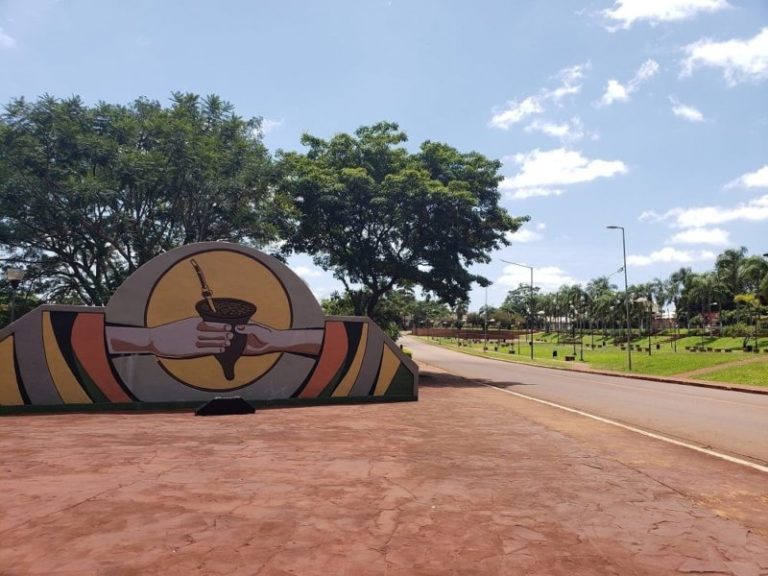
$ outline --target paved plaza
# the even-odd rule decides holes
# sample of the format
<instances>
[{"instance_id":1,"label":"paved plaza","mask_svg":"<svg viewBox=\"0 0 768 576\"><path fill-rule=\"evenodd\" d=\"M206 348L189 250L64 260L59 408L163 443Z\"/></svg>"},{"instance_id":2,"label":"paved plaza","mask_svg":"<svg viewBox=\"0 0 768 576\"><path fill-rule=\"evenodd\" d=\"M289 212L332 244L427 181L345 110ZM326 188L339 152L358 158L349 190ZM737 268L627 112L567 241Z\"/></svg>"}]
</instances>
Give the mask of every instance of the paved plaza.
<instances>
[{"instance_id":1,"label":"paved plaza","mask_svg":"<svg viewBox=\"0 0 768 576\"><path fill-rule=\"evenodd\" d=\"M186 413L95 414L3 417L0 421L0 575L98 575L103 576L200 575L444 575L475 574L606 575L694 573L768 575L768 505L765 474L535 403L437 371L423 372L419 402L260 410L255 415L202 418Z\"/></svg>"}]
</instances>

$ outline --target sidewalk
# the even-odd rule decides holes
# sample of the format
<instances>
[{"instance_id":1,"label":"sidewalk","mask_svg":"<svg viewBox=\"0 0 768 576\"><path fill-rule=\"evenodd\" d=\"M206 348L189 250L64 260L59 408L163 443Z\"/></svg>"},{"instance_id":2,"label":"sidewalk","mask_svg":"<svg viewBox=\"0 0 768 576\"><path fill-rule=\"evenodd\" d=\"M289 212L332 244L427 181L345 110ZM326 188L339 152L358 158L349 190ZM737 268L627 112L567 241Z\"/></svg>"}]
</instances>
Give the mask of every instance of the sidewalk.
<instances>
[{"instance_id":1,"label":"sidewalk","mask_svg":"<svg viewBox=\"0 0 768 576\"><path fill-rule=\"evenodd\" d=\"M0 418L0 575L143 575L385 575L654 575L705 572L750 576L768 573L768 514L764 474L543 406L435 370L423 373L419 402L261 410L254 415L202 418L184 414L82 414Z\"/></svg>"}]
</instances>

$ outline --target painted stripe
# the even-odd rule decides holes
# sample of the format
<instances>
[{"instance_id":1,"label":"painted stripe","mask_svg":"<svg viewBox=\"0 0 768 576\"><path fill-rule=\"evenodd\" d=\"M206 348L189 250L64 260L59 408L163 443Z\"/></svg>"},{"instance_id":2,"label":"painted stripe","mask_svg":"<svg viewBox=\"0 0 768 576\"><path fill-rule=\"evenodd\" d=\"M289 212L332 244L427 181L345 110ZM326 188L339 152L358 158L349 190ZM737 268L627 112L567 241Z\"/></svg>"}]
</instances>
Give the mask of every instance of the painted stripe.
<instances>
[{"instance_id":1,"label":"painted stripe","mask_svg":"<svg viewBox=\"0 0 768 576\"><path fill-rule=\"evenodd\" d=\"M612 420L586 412L555 403L550 401L544 400L481 382L475 383L515 396L559 409L582 416L654 439L669 443L678 446L683 447L718 458L733 463L748 467L757 470L761 472L768 473L768 466L762 465L678 440L631 426Z\"/></svg>"},{"instance_id":2,"label":"painted stripe","mask_svg":"<svg viewBox=\"0 0 768 576\"><path fill-rule=\"evenodd\" d=\"M95 385L102 391L109 401L121 403L126 402L132 402L132 400L125 392L115 378L109 365L106 347L104 340L104 314L79 314L73 325L71 339L73 350L80 364Z\"/></svg>"},{"instance_id":3,"label":"painted stripe","mask_svg":"<svg viewBox=\"0 0 768 576\"><path fill-rule=\"evenodd\" d=\"M316 398L338 373L346 357L348 346L346 328L342 322L327 322L321 353L314 371L305 387L299 395L300 398Z\"/></svg>"},{"instance_id":4,"label":"painted stripe","mask_svg":"<svg viewBox=\"0 0 768 576\"><path fill-rule=\"evenodd\" d=\"M14 342L18 373L31 405L57 405L62 404L62 400L48 370L42 338L42 312L39 308L19 319L14 335Z\"/></svg>"},{"instance_id":5,"label":"painted stripe","mask_svg":"<svg viewBox=\"0 0 768 576\"><path fill-rule=\"evenodd\" d=\"M361 369L357 379L349 395L354 397L363 396L368 396L374 388L380 365L381 356L384 343L382 330L375 324L370 321L365 321L368 325L368 332L366 350L363 360Z\"/></svg>"},{"instance_id":6,"label":"painted stripe","mask_svg":"<svg viewBox=\"0 0 768 576\"><path fill-rule=\"evenodd\" d=\"M19 387L18 376L16 372L14 360L14 346L13 335L0 342L0 405L24 405L24 401L21 395Z\"/></svg>"},{"instance_id":7,"label":"painted stripe","mask_svg":"<svg viewBox=\"0 0 768 576\"><path fill-rule=\"evenodd\" d=\"M90 404L92 401L71 371L58 346L51 322L50 312L45 311L42 318L43 342L46 360L51 377L64 403Z\"/></svg>"},{"instance_id":8,"label":"painted stripe","mask_svg":"<svg viewBox=\"0 0 768 576\"><path fill-rule=\"evenodd\" d=\"M400 365L400 360L390 348L390 347L384 344L379 374L374 392L374 396L381 396L385 394L391 383Z\"/></svg>"},{"instance_id":9,"label":"painted stripe","mask_svg":"<svg viewBox=\"0 0 768 576\"><path fill-rule=\"evenodd\" d=\"M367 345L369 325L365 322L362 326L362 330L358 344L356 354L346 374L333 393L332 397L348 396L360 373Z\"/></svg>"}]
</instances>

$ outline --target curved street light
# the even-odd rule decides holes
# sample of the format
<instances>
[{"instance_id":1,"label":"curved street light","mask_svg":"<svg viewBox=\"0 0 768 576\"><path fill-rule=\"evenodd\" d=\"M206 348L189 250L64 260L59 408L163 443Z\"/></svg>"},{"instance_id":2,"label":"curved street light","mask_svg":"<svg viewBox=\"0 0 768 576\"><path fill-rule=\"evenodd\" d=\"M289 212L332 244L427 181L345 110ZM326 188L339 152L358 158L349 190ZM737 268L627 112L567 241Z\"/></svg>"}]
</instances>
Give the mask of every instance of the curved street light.
<instances>
[{"instance_id":1,"label":"curved street light","mask_svg":"<svg viewBox=\"0 0 768 576\"><path fill-rule=\"evenodd\" d=\"M626 252L625 231L624 227L614 225L610 225L605 228L613 230L620 229L622 234L623 257L624 265L623 267L625 283L625 303L626 313L627 333L627 337L628 371L632 370L631 350L630 339L630 332L631 328L630 323L630 314L629 299L627 275L626 256Z\"/></svg>"},{"instance_id":2,"label":"curved street light","mask_svg":"<svg viewBox=\"0 0 768 576\"><path fill-rule=\"evenodd\" d=\"M7 281L11 288L11 294L9 306L10 308L10 323L14 322L15 318L15 298L18 287L25 275L25 270L17 268L10 267L5 269L5 276Z\"/></svg>"},{"instance_id":3,"label":"curved street light","mask_svg":"<svg viewBox=\"0 0 768 576\"><path fill-rule=\"evenodd\" d=\"M533 328L533 310L534 306L533 281L533 273L534 269L533 267L518 263L504 260L505 259L499 259L504 263L521 267L530 270L530 300L529 305L530 351L530 356L533 361L534 357Z\"/></svg>"}]
</instances>

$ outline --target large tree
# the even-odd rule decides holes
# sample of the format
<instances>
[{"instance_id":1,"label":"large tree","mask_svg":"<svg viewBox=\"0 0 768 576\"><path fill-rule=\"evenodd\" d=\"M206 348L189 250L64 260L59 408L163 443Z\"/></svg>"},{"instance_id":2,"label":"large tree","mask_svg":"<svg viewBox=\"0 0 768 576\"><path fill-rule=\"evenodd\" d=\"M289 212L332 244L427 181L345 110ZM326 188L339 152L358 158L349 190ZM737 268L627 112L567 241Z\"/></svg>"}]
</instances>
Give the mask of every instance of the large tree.
<instances>
[{"instance_id":1,"label":"large tree","mask_svg":"<svg viewBox=\"0 0 768 576\"><path fill-rule=\"evenodd\" d=\"M127 106L101 103L89 107L77 97L59 100L47 95L32 103L20 98L10 103L0 121L0 250L31 267L30 274L41 276L47 281L47 297L59 301L76 301L97 305L104 304L127 275L157 254L179 245L208 240L238 241L258 246L275 239L287 205L269 187L271 159L259 136L259 118L247 120L235 115L232 106L213 95L202 99L196 95L175 93L168 107L141 98Z\"/></svg>"},{"instance_id":2,"label":"large tree","mask_svg":"<svg viewBox=\"0 0 768 576\"><path fill-rule=\"evenodd\" d=\"M373 316L382 297L395 288L417 285L448 303L465 298L473 282L488 285L488 279L468 271L472 264L489 262L489 251L509 243L505 234L515 231L527 218L513 218L499 204L500 163L475 152L463 153L445 144L426 141L415 154L400 146L408 139L396 124L384 122L361 128L353 134L339 134L326 141L306 134L301 141L309 150L305 153L282 153L279 164L279 189L293 197L299 213L295 234L288 241L284 249L312 254L316 263L342 282L354 305L355 313Z\"/></svg>"}]
</instances>

